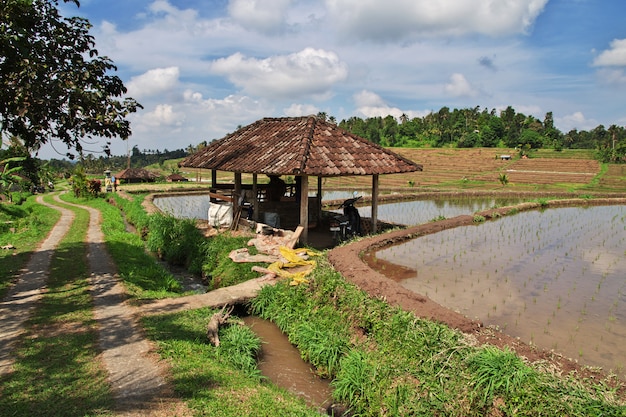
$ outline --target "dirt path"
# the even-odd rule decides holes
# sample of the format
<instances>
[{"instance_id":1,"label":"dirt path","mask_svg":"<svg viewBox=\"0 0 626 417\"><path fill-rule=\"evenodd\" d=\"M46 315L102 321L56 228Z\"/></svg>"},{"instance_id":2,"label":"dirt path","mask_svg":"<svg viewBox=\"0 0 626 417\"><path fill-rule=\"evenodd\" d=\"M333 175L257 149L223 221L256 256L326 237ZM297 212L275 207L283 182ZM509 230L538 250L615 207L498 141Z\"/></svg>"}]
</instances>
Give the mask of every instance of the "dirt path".
<instances>
[{"instance_id":1,"label":"dirt path","mask_svg":"<svg viewBox=\"0 0 626 417\"><path fill-rule=\"evenodd\" d=\"M20 273L20 277L4 299L0 303L0 376L11 372L14 361L12 354L15 345L23 331L25 321L30 317L37 303L41 299L49 274L49 268L53 252L68 231L74 219L73 211L45 203L42 196L37 196L37 203L56 209L61 212L61 217L50 233L33 254L25 268Z\"/></svg>"},{"instance_id":2,"label":"dirt path","mask_svg":"<svg viewBox=\"0 0 626 417\"><path fill-rule=\"evenodd\" d=\"M94 317L98 324L101 358L107 370L115 401L115 413L119 416L186 416L191 414L184 404L173 396L171 387L165 377L166 367L159 364L152 345L145 337L137 321L136 310L125 302L125 291L116 276L116 268L106 249L101 228L101 216L99 211L89 207L69 204L89 211L90 220L86 238L91 288L94 306ZM72 225L73 212L61 207L48 205L39 197L37 201L62 212L61 220L55 225L50 235L33 255L20 279L0 306L0 372L9 372L12 364L11 351L23 328L23 324L40 298L46 281L53 251ZM54 200L64 204L59 199L57 194Z\"/></svg>"}]
</instances>

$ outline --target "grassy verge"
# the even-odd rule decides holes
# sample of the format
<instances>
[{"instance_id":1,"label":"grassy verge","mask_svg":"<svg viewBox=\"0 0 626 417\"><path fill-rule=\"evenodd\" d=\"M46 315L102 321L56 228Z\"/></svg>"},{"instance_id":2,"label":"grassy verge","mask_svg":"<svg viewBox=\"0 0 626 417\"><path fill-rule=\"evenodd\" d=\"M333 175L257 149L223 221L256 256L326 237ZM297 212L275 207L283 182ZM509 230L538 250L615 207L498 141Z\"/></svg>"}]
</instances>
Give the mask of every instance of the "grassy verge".
<instances>
[{"instance_id":1,"label":"grassy verge","mask_svg":"<svg viewBox=\"0 0 626 417\"><path fill-rule=\"evenodd\" d=\"M247 327L238 325L225 326L220 331L220 347L213 347L206 339L206 326L213 311L206 309L200 309L182 313L144 318L143 323L150 337L156 341L160 355L171 364L172 380L176 392L197 415L221 417L250 416L303 416L319 416L318 412L307 407L303 400L271 384L265 382L260 376L256 366L256 354L260 347L260 341Z\"/></svg>"},{"instance_id":2,"label":"grassy verge","mask_svg":"<svg viewBox=\"0 0 626 417\"><path fill-rule=\"evenodd\" d=\"M130 296L136 299L154 299L178 296L182 294L181 284L164 267L156 263L154 258L145 252L144 243L139 235L126 231L126 226L118 208L108 203L103 199L78 199L68 194L64 194L62 198L66 201L90 206L99 210L102 214L103 221L102 228L107 247L117 266L119 274L123 281Z\"/></svg>"},{"instance_id":3,"label":"grassy verge","mask_svg":"<svg viewBox=\"0 0 626 417\"><path fill-rule=\"evenodd\" d=\"M3 415L20 416L89 416L112 415L108 410L112 404L107 379L107 374L98 361L97 335L93 320L91 300L87 279L88 275L84 238L90 216L85 210L67 207L75 212L76 217L70 230L59 245L52 258L47 290L33 316L27 323L26 332L17 348L14 372L2 381L2 394L0 398L0 407Z\"/></svg>"},{"instance_id":4,"label":"grassy verge","mask_svg":"<svg viewBox=\"0 0 626 417\"><path fill-rule=\"evenodd\" d=\"M3 297L19 270L25 266L31 254L46 237L60 217L60 212L36 203L35 196L31 196L21 205L5 203L0 203L0 246L11 245L16 249L0 249L0 298Z\"/></svg>"},{"instance_id":5,"label":"grassy verge","mask_svg":"<svg viewBox=\"0 0 626 417\"><path fill-rule=\"evenodd\" d=\"M332 377L335 399L351 406L358 415L367 416L388 415L451 415L455 416L520 415L618 416L624 413L624 404L617 401L612 390L601 381L589 387L570 377L560 378L543 369L540 364L528 364L508 350L473 346L459 333L443 325L417 318L412 314L390 306L381 300L371 298L350 284L328 266L321 262L310 285L293 287L286 283L264 288L253 302L253 312L273 321L285 332L306 358L312 362L322 374Z\"/></svg>"}]
</instances>

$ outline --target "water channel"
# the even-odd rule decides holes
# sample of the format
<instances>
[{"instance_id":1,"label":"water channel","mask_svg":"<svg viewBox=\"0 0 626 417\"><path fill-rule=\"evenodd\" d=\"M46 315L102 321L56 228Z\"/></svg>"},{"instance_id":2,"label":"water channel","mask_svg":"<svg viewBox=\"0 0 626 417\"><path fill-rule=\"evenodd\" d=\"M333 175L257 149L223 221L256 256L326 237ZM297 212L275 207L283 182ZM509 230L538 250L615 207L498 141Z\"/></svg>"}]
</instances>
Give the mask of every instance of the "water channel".
<instances>
[{"instance_id":1,"label":"water channel","mask_svg":"<svg viewBox=\"0 0 626 417\"><path fill-rule=\"evenodd\" d=\"M255 316L248 316L243 319L244 323L252 329L263 342L259 366L261 373L275 384L303 398L309 406L317 408L322 412L332 403L332 391L329 381L319 378L309 364L302 360L299 352L277 326L270 322Z\"/></svg>"}]
</instances>

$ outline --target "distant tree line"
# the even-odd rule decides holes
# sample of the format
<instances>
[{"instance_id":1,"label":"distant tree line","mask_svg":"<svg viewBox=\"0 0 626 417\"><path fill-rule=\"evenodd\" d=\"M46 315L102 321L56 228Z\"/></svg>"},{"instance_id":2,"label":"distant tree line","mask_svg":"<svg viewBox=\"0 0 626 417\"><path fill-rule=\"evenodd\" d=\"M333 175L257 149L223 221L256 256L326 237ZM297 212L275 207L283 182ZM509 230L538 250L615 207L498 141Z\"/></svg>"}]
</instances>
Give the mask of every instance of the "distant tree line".
<instances>
[{"instance_id":1,"label":"distant tree line","mask_svg":"<svg viewBox=\"0 0 626 417\"><path fill-rule=\"evenodd\" d=\"M81 155L74 161L53 159L49 161L50 166L57 171L72 171L74 167L79 166L87 173L96 174L100 174L107 170L116 171L120 171L128 167L135 168L141 168L150 165L157 164L162 165L166 160L181 158L187 156L187 150L181 149L170 151L166 149L162 151L158 150L141 150L135 145L129 155L115 156L111 156L101 155L97 157L90 153L85 155Z\"/></svg>"},{"instance_id":2,"label":"distant tree line","mask_svg":"<svg viewBox=\"0 0 626 417\"><path fill-rule=\"evenodd\" d=\"M552 112L547 112L543 120L517 112L510 106L498 113L495 109L490 110L477 107L450 110L447 106L422 117L410 118L403 114L398 120L393 116L366 118L352 117L339 123L340 127L383 147L457 147L461 148L484 147L502 147L534 149L595 149L599 159L605 162L626 162L626 129L622 126L611 125L608 129L601 125L589 131L572 129L565 134L555 127ZM327 118L322 112L318 117Z\"/></svg>"}]
</instances>

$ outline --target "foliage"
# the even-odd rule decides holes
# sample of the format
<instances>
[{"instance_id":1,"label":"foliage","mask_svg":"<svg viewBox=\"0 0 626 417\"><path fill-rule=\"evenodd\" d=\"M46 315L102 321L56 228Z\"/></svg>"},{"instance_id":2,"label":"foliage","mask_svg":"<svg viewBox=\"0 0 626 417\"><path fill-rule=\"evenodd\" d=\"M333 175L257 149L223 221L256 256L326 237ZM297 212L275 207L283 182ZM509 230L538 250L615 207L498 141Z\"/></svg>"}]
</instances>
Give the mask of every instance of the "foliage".
<instances>
[{"instance_id":1,"label":"foliage","mask_svg":"<svg viewBox=\"0 0 626 417\"><path fill-rule=\"evenodd\" d=\"M11 191L11 187L16 183L21 182L21 177L17 174L23 167L19 165L10 166L13 164L21 162L26 159L22 157L13 157L15 158L10 158L0 161L0 192L8 197L9 201L12 201Z\"/></svg>"},{"instance_id":2,"label":"foliage","mask_svg":"<svg viewBox=\"0 0 626 417\"><path fill-rule=\"evenodd\" d=\"M160 169L168 160L181 159L187 155L187 152L181 149L170 151L166 149L164 151L156 150L146 150L140 151L136 145L129 155L116 156L110 155L101 155L97 157L90 153L82 155L78 163L87 172L100 174L106 170L116 171L120 171L126 168L130 165L131 168L143 168L154 164L159 165Z\"/></svg>"},{"instance_id":3,"label":"foliage","mask_svg":"<svg viewBox=\"0 0 626 417\"><path fill-rule=\"evenodd\" d=\"M52 138L57 139L68 148L67 157L74 158L73 150L81 154L84 137L128 138L131 133L127 115L136 111L140 105L132 98L117 99L127 92L119 77L108 74L117 69L109 58L98 56L94 38L89 33L91 26L88 20L78 17L62 17L58 8L59 0L5 0L0 9L0 104L1 133L19 137L29 151L36 151ZM104 149L107 154L110 142L106 142ZM77 0L63 0L72 3L79 4Z\"/></svg>"},{"instance_id":4,"label":"foliage","mask_svg":"<svg viewBox=\"0 0 626 417\"><path fill-rule=\"evenodd\" d=\"M203 244L204 237L196 227L194 219L178 219L170 215L158 213L149 216L148 231L146 245L149 250L155 253L162 259L173 265L189 266L192 260L198 257Z\"/></svg>"},{"instance_id":5,"label":"foliage","mask_svg":"<svg viewBox=\"0 0 626 417\"><path fill-rule=\"evenodd\" d=\"M87 182L87 190L90 196L96 198L94 197L98 197L100 193L102 188L102 184L100 180L98 179L89 179Z\"/></svg>"},{"instance_id":6,"label":"foliage","mask_svg":"<svg viewBox=\"0 0 626 417\"><path fill-rule=\"evenodd\" d=\"M374 143L391 147L507 147L512 148L517 147L535 150L543 148L559 150L566 149L599 149L599 159L609 162L625 162L626 146L626 128L614 125L606 129L601 125L590 131L582 131L572 130L565 135L554 126L552 112L547 112L543 121L531 116L516 112L511 106L499 112L478 106L473 108L451 109L445 107L421 117L410 118L404 114L397 119L392 116L365 118L352 117L339 123L339 126Z\"/></svg>"},{"instance_id":7,"label":"foliage","mask_svg":"<svg viewBox=\"0 0 626 417\"><path fill-rule=\"evenodd\" d=\"M196 415L223 417L250 416L291 416L314 417L320 415L318 410L308 407L302 399L270 383L262 383L256 362L261 343L257 336L247 327L236 325L220 327L220 347L214 347L206 340L206 327L211 316L216 310L203 308L174 314L143 317L142 322L147 331L149 337L156 341L158 352L171 366L171 379L177 394L183 399Z\"/></svg>"},{"instance_id":8,"label":"foliage","mask_svg":"<svg viewBox=\"0 0 626 417\"><path fill-rule=\"evenodd\" d=\"M135 227L142 238L146 237L148 233L149 217L142 205L142 203L146 196L146 194L132 194L133 199L131 200L121 197L117 194L113 192L112 197L118 207L123 211L123 215L126 220Z\"/></svg>"},{"instance_id":9,"label":"foliage","mask_svg":"<svg viewBox=\"0 0 626 417\"><path fill-rule=\"evenodd\" d=\"M120 275L126 286L130 296L140 299L149 298L160 298L178 296L182 293L182 285L165 268L155 262L153 257L146 253L143 242L140 236L126 231L124 222L119 209L102 199L77 199L65 193L61 199L72 202L90 206L96 208L101 211L103 219L102 229L108 250L115 262Z\"/></svg>"},{"instance_id":10,"label":"foliage","mask_svg":"<svg viewBox=\"0 0 626 417\"><path fill-rule=\"evenodd\" d=\"M471 383L474 388L473 393L482 393L479 406L483 407L491 403L495 396L506 395L510 397L517 398L525 387L531 386L536 382L537 378L536 372L529 367L513 352L507 348L501 350L495 347L488 346L478 351L467 358L468 369L471 373L472 382Z\"/></svg>"},{"instance_id":11,"label":"foliage","mask_svg":"<svg viewBox=\"0 0 626 417\"><path fill-rule=\"evenodd\" d=\"M202 249L201 266L202 274L209 279L209 283L210 289L214 289L228 286L236 284L258 277L258 273L251 270L251 266L256 265L267 265L256 263L234 263L227 255L233 250L247 247L247 243L251 238L248 236L241 236L235 237L228 233L221 233L207 239L205 244ZM254 253L251 248L251 253Z\"/></svg>"},{"instance_id":12,"label":"foliage","mask_svg":"<svg viewBox=\"0 0 626 417\"><path fill-rule=\"evenodd\" d=\"M418 318L414 314L391 306L382 300L370 298L357 288L347 283L324 260L320 260L308 287L300 286L293 287L281 282L274 286L265 286L252 302L252 312L275 322L319 372L332 378L334 399L350 407L354 414L362 416L395 415L439 415L462 416L503 415L619 415L623 408L612 402L610 389L600 384L594 387L597 391L584 389L579 383L545 373L526 364L513 352L492 347L477 347L466 343L459 333L441 324ZM336 354L324 356L312 354L323 349L324 345L331 347L342 346ZM324 343L318 335L325 335Z\"/></svg>"},{"instance_id":13,"label":"foliage","mask_svg":"<svg viewBox=\"0 0 626 417\"><path fill-rule=\"evenodd\" d=\"M505 186L509 183L509 179L507 174L502 173L502 174L499 175L499 182L504 186Z\"/></svg>"},{"instance_id":14,"label":"foliage","mask_svg":"<svg viewBox=\"0 0 626 417\"><path fill-rule=\"evenodd\" d=\"M20 269L24 267L32 252L47 235L60 216L58 211L36 203L35 196L29 196L22 205L10 204L0 204L0 246L12 244L17 249L0 251L0 299Z\"/></svg>"}]
</instances>

